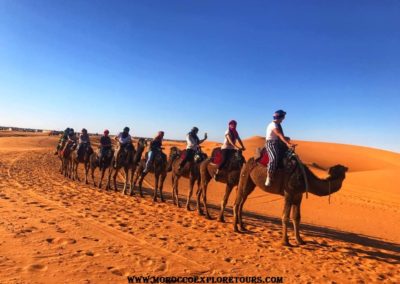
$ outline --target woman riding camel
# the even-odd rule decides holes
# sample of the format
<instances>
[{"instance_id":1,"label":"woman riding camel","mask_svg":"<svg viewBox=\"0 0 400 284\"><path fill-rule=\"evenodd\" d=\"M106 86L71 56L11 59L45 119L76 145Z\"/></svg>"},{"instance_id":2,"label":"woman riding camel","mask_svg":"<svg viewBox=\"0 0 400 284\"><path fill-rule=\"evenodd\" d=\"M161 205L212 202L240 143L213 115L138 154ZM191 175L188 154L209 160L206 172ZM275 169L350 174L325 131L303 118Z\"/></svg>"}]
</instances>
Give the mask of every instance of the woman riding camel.
<instances>
[{"instance_id":1,"label":"woman riding camel","mask_svg":"<svg viewBox=\"0 0 400 284\"><path fill-rule=\"evenodd\" d=\"M102 161L105 156L112 150L112 144L111 140L109 136L109 130L105 129L107 130L104 130L104 134L100 139L100 155L99 160Z\"/></svg>"},{"instance_id":2,"label":"woman riding camel","mask_svg":"<svg viewBox=\"0 0 400 284\"><path fill-rule=\"evenodd\" d=\"M55 151L54 155L57 155L59 150L64 147L65 143L67 142L70 129L71 128L67 127L62 134L62 136L61 136L57 145L56 151Z\"/></svg>"},{"instance_id":3,"label":"woman riding camel","mask_svg":"<svg viewBox=\"0 0 400 284\"><path fill-rule=\"evenodd\" d=\"M90 138L88 134L88 131L84 128L83 128L79 137L79 141L77 149L77 153L79 154L80 149L82 146L87 147L91 146L90 145Z\"/></svg>"},{"instance_id":4,"label":"woman riding camel","mask_svg":"<svg viewBox=\"0 0 400 284\"><path fill-rule=\"evenodd\" d=\"M266 145L265 147L269 157L268 167L268 175L265 184L268 187L272 186L273 181L275 172L278 167L279 162L283 153L280 153L281 143L283 143L289 148L296 146L290 142L288 138L284 136L283 130L281 124L285 118L286 112L282 110L279 110L274 113L273 117L273 121L267 126L266 133Z\"/></svg>"},{"instance_id":5,"label":"woman riding camel","mask_svg":"<svg viewBox=\"0 0 400 284\"><path fill-rule=\"evenodd\" d=\"M225 133L225 139L221 149L222 158L217 170L214 175L214 180L216 180L218 176L220 170L224 168L226 164L234 154L236 150L240 150L244 151L246 149L245 148L236 129L237 127L237 123L235 120L231 120L228 125L228 129ZM236 143L238 141L241 147L237 147Z\"/></svg>"},{"instance_id":6,"label":"woman riding camel","mask_svg":"<svg viewBox=\"0 0 400 284\"><path fill-rule=\"evenodd\" d=\"M64 146L63 151L65 151L69 146L70 148L70 149L75 145L76 145L77 140L76 135L73 128L70 128L68 133L67 140Z\"/></svg>"},{"instance_id":7,"label":"woman riding camel","mask_svg":"<svg viewBox=\"0 0 400 284\"><path fill-rule=\"evenodd\" d=\"M121 151L130 145L132 145L132 139L130 134L129 133L130 130L129 127L125 127L123 130L123 132L119 133L118 136L115 137L115 140L118 141L119 146L116 154L115 165L116 166L120 156Z\"/></svg>"},{"instance_id":8,"label":"woman riding camel","mask_svg":"<svg viewBox=\"0 0 400 284\"><path fill-rule=\"evenodd\" d=\"M179 170L183 169L187 162L192 162L197 151L201 150L200 149L199 145L203 143L207 138L207 133L205 133L204 138L205 139L200 140L197 135L199 130L197 127L193 127L191 131L186 135L186 140L187 144L186 151L186 155L185 157L180 164L179 169Z\"/></svg>"},{"instance_id":9,"label":"woman riding camel","mask_svg":"<svg viewBox=\"0 0 400 284\"><path fill-rule=\"evenodd\" d=\"M164 134L164 132L163 131L159 131L156 136L151 142L149 147L150 149L150 151L148 153L148 157L145 168L143 172L144 173L148 173L148 172L153 161L155 156L162 151L162 145Z\"/></svg>"}]
</instances>

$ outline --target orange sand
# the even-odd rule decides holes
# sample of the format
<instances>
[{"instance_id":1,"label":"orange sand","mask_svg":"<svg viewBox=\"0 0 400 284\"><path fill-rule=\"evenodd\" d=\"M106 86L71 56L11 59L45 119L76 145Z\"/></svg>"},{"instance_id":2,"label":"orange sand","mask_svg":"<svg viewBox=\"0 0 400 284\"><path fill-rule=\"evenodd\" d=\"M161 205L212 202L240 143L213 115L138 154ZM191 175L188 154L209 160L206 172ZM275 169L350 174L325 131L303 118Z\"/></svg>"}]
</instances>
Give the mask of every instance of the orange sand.
<instances>
[{"instance_id":1,"label":"orange sand","mask_svg":"<svg viewBox=\"0 0 400 284\"><path fill-rule=\"evenodd\" d=\"M302 235L307 244L299 247L287 248L280 245L280 216L282 208L282 198L257 189L248 199L245 210L253 213L243 216L251 234L234 234L232 227L231 212L228 207L227 224L206 220L195 213L173 207L170 197L171 180L169 175L165 185L167 203L152 203L150 195L152 190L147 188L145 198L122 196L121 193L101 191L89 186L63 178L58 172L59 161L52 153L58 138L38 135L23 137L0 137L0 252L0 283L127 283L126 275L222 276L254 275L261 276L283 276L285 283L331 283L378 282L399 283L400 244L400 231L397 227L400 222L400 195L396 178L400 172L400 155L385 151L349 145L298 141L298 154L319 176L325 176L327 167L340 163L350 168L342 189L332 196L330 206L327 199L311 196L302 203ZM209 189L209 202L214 204L211 214L215 217L225 186L211 182ZM246 158L252 157L255 147L263 146L264 140L258 136L243 141L247 147ZM182 180L179 194L186 199L187 181ZM209 152L217 143L207 142L203 148ZM146 187L153 185L153 176L146 177ZM235 199L232 193L229 205Z\"/></svg>"}]
</instances>

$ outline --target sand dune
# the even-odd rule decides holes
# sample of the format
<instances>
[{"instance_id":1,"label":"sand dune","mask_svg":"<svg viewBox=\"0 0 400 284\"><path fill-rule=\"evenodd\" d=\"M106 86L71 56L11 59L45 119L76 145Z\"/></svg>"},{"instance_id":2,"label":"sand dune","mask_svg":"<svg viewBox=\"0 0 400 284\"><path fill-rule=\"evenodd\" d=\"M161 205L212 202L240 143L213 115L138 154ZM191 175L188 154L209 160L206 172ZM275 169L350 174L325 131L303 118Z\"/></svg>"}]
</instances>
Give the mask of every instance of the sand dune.
<instances>
[{"instance_id":1,"label":"sand dune","mask_svg":"<svg viewBox=\"0 0 400 284\"><path fill-rule=\"evenodd\" d=\"M298 141L298 153L306 164L318 166L311 168L320 176L326 175L325 169L339 162L351 168L341 191L332 196L332 202L329 206L327 199L311 196L302 204L303 236L307 244L300 247L287 248L280 245L280 216L282 208L282 198L257 190L250 196L246 206L245 222L251 230L251 234L235 234L232 230L232 219L229 212L226 224L206 220L195 213L173 207L170 196L171 182L168 176L166 184L167 203L153 203L149 195L153 192L150 188L145 189L145 198L123 196L118 192L100 191L89 186L63 178L57 171L60 162L52 154L57 138L42 136L28 137L0 137L0 150L0 278L3 283L127 283L126 275L190 276L236 276L240 275L283 276L286 283L353 283L376 282L399 283L400 248L399 221L400 198L396 179L400 168L400 154L357 146ZM211 182L209 200L213 204L211 213L216 216L220 200L224 190L223 185ZM255 148L263 145L264 141L258 136L243 141L248 149L245 154L247 158L252 156ZM185 199L187 190L187 181L182 180L180 195ZM206 142L203 148L209 152L218 143ZM151 187L154 178L150 175L146 180L146 186ZM177 143L167 142L167 149ZM233 193L230 203L235 199Z\"/></svg>"}]
</instances>

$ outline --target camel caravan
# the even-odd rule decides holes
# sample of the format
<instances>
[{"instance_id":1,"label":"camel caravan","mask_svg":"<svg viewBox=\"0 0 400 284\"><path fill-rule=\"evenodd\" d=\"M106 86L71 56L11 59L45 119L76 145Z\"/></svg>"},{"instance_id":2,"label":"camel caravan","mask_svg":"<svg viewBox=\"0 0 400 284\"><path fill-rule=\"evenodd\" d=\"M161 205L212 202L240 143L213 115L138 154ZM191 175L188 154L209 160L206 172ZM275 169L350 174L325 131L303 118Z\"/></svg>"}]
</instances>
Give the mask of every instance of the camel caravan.
<instances>
[{"instance_id":1,"label":"camel caravan","mask_svg":"<svg viewBox=\"0 0 400 284\"><path fill-rule=\"evenodd\" d=\"M298 245L305 244L300 235L301 201L305 192L319 196L328 196L340 190L348 168L338 164L330 168L327 178L320 179L303 163L295 152L296 145L291 142L290 138L285 136L281 125L287 113L279 109L274 113L272 122L267 127L265 148L257 149L256 155L247 161L242 153L246 150L237 131L237 121L229 121L223 145L214 149L210 157L202 151L201 145L207 138L207 132L201 141L197 136L199 129L195 126L186 136L187 147L183 150L171 146L168 157L163 151L164 132L160 130L150 142L143 138L138 139L135 147L127 126L114 138L119 147L114 151L108 129L104 131L104 135L100 139L100 146L95 152L92 147L87 130L83 128L78 140L73 129L67 128L60 139L56 153L61 161L60 173L69 178L79 181L78 170L79 165L83 164L85 176L85 184L89 183L88 178L89 170L93 185L101 190L105 174L107 173L106 190L118 191L117 176L122 170L124 178L122 194L134 195L137 187L139 195L143 197L142 187L145 177L150 173L154 175L153 202L159 199L164 203L163 185L169 171L172 176L172 200L174 205L180 208L179 193L179 182L181 178L189 179L189 190L185 206L188 211L192 210L190 205L195 185L197 188L196 195L197 213L209 219L213 219L208 210L207 201L207 189L211 180L225 184L225 193L222 199L218 221L225 222L224 211L232 190L236 187L236 198L233 208L234 219L233 226L235 232L247 232L242 217L243 207L248 197L257 187L266 192L283 196L284 202L282 221L282 245L291 246L287 233L291 211L295 238ZM94 173L98 167L100 174L99 180L96 184Z\"/></svg>"}]
</instances>

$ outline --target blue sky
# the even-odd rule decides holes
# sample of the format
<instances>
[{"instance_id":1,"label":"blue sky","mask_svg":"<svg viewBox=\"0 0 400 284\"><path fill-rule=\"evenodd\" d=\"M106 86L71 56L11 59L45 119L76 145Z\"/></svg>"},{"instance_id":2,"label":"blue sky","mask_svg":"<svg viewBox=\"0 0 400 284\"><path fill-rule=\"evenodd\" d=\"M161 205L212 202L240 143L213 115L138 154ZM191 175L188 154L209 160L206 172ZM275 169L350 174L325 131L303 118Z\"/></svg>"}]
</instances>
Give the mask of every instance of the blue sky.
<instances>
[{"instance_id":1,"label":"blue sky","mask_svg":"<svg viewBox=\"0 0 400 284\"><path fill-rule=\"evenodd\" d=\"M400 51L400 2L395 0L373 1L240 1L187 0L173 1L82 1L0 0L0 95L1 103L0 124L26 127L60 129L70 126L79 129L86 127L92 132L99 132L106 128L115 133L127 125L139 136L153 136L158 129L165 130L167 138L182 139L192 126L198 126L201 133L207 131L211 140L222 141L227 122L233 118L239 122L238 129L243 138L263 134L274 110L283 109L288 112L284 125L285 132L294 139L335 142L370 146L400 152Z\"/></svg>"}]
</instances>

